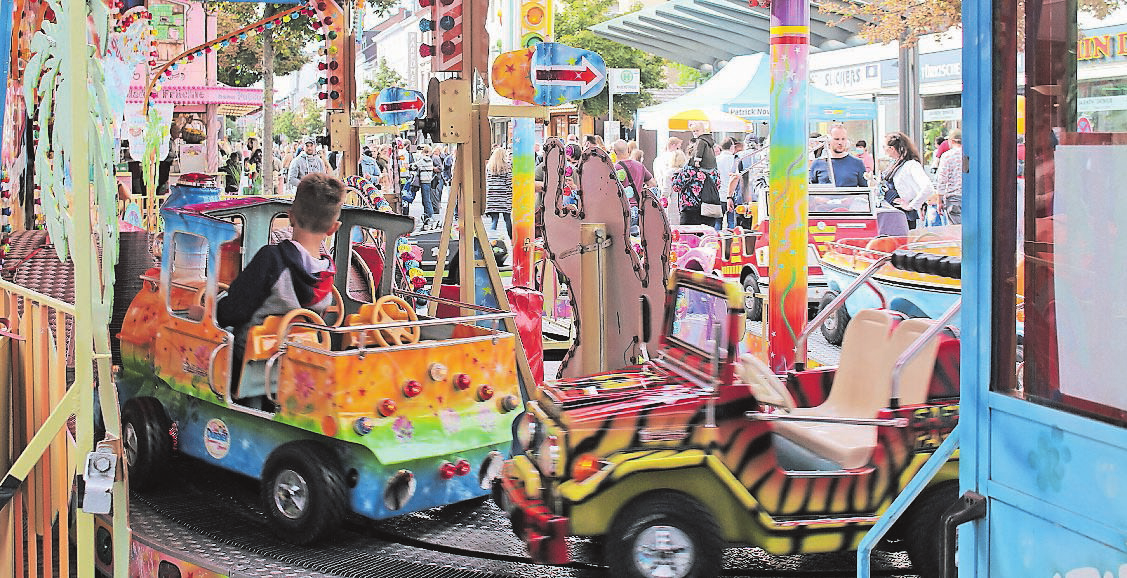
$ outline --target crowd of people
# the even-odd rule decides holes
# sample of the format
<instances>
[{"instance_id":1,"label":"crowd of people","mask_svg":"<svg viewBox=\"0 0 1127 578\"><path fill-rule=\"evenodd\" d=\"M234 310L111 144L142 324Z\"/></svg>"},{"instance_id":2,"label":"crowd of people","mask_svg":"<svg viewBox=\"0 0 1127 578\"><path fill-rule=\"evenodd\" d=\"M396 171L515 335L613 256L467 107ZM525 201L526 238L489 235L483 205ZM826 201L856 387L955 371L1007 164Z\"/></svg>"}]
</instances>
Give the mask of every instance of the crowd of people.
<instances>
[{"instance_id":1,"label":"crowd of people","mask_svg":"<svg viewBox=\"0 0 1127 578\"><path fill-rule=\"evenodd\" d=\"M569 135L565 141L566 163L565 194L577 189L574 177L582 152L594 147L606 150L622 176L623 186L638 192L650 189L660 200L672 225L706 225L719 229L753 225L737 207L755 202L767 180L752 175L753 155L765 142L753 135L716 139L706 122L690 122L691 140L670 137L648 170L644 153L635 141L617 140L608 144L596 135ZM961 131L953 130L944 138L926 167L917 146L901 131L886 134L878 163L864 140L852 142L844 125L833 125L825 135L811 134L808 182L843 187L879 187L878 202L903 210L910 229L923 224L957 224L961 222ZM440 207L453 179L454 150L441 144L406 144L399 149L390 144L367 143L353 172L364 177L385 193L393 190L393 178L400 181L399 209L406 215L417 198L421 208L420 229L437 228ZM344 176L339 153L326 150L310 137L291 144L283 137L275 137L276 193L292 194L303 177L316 172ZM501 146L494 148L484 168L487 188L485 213L493 230L499 230L502 221L510 238L512 234L512 169L510 149ZM238 142L221 147L227 192L261 192L262 149L258 138L250 137L244 146ZM543 195L544 163L540 144L535 145L537 196ZM397 155L398 174L393 174L392 155ZM628 196L636 206L637 194Z\"/></svg>"}]
</instances>

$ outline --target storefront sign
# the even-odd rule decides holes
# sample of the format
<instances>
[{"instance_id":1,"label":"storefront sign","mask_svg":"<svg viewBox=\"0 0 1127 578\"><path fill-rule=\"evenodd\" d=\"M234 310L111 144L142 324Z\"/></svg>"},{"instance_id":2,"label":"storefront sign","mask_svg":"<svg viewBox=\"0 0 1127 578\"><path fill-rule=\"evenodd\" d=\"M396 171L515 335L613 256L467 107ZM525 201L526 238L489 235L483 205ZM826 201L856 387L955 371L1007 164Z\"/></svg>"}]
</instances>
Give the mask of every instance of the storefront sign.
<instances>
[{"instance_id":1,"label":"storefront sign","mask_svg":"<svg viewBox=\"0 0 1127 578\"><path fill-rule=\"evenodd\" d=\"M261 105L263 101L263 91L259 88L252 88L217 86L165 86L158 94L155 102L168 102L180 104L234 104ZM129 91L127 102L144 102L144 86L132 85Z\"/></svg>"},{"instance_id":2,"label":"storefront sign","mask_svg":"<svg viewBox=\"0 0 1127 578\"><path fill-rule=\"evenodd\" d=\"M962 76L961 50L950 50L941 52L920 55L920 82L933 82L949 80L959 80Z\"/></svg>"},{"instance_id":3,"label":"storefront sign","mask_svg":"<svg viewBox=\"0 0 1127 578\"><path fill-rule=\"evenodd\" d=\"M1108 111L1127 110L1127 95L1118 95L1114 96L1082 97L1077 99L1077 105L1079 112L1084 113L1103 111Z\"/></svg>"},{"instance_id":4,"label":"storefront sign","mask_svg":"<svg viewBox=\"0 0 1127 578\"><path fill-rule=\"evenodd\" d=\"M810 81L813 86L829 92L836 93L855 91L874 91L880 88L881 84L880 66L875 63L867 63L851 66L814 71L810 75Z\"/></svg>"},{"instance_id":5,"label":"storefront sign","mask_svg":"<svg viewBox=\"0 0 1127 578\"><path fill-rule=\"evenodd\" d=\"M949 108L923 110L923 122L942 121L961 121L962 113L961 107Z\"/></svg>"},{"instance_id":6,"label":"storefront sign","mask_svg":"<svg viewBox=\"0 0 1127 578\"><path fill-rule=\"evenodd\" d=\"M1127 30L1116 34L1099 34L1077 40L1077 60L1081 61L1112 58L1116 56L1127 56Z\"/></svg>"},{"instance_id":7,"label":"storefront sign","mask_svg":"<svg viewBox=\"0 0 1127 578\"><path fill-rule=\"evenodd\" d=\"M730 107L726 110L731 114L746 118L754 118L766 116L769 116L770 112L769 107Z\"/></svg>"}]
</instances>

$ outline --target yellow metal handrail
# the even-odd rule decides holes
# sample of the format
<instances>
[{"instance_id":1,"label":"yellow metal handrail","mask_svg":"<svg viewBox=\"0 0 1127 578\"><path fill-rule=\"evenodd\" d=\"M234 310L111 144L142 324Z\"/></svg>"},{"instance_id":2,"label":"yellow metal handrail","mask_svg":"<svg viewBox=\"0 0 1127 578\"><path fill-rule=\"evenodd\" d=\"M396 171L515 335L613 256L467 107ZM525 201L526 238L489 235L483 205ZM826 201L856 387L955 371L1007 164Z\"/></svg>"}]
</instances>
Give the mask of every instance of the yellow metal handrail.
<instances>
[{"instance_id":1,"label":"yellow metal handrail","mask_svg":"<svg viewBox=\"0 0 1127 578\"><path fill-rule=\"evenodd\" d=\"M80 400L92 399L93 379L68 384L67 323L81 324L75 306L0 279L0 325L15 338L0 334L0 400L0 434L0 470L6 472L0 485L0 575L15 576L58 573L68 577L74 567L82 577L93 573L94 541L92 515L70 508L75 501L73 482L84 464L86 452L75 438L92 439L95 407ZM115 560L128 560L127 500L123 484L115 483L114 500ZM111 386L102 388L109 439L117 439L118 427L116 397ZM76 560L71 561L71 544L76 544ZM128 569L125 564L116 574L124 576ZM73 415L74 429L67 427Z\"/></svg>"}]
</instances>

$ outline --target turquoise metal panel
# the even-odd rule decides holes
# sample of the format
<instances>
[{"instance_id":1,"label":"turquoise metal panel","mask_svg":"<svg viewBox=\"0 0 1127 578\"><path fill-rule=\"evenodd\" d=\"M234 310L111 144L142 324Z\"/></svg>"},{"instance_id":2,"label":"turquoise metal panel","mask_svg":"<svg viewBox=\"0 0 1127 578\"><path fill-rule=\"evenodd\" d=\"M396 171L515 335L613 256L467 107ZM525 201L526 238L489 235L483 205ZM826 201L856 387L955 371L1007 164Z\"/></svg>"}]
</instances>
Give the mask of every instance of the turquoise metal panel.
<instances>
[{"instance_id":1,"label":"turquoise metal panel","mask_svg":"<svg viewBox=\"0 0 1127 578\"><path fill-rule=\"evenodd\" d=\"M1127 576L1127 557L1121 549L1112 547L1071 529L993 498L988 505L995 545L1002 544L1009 546L995 548L989 553L990 575L1031 577Z\"/></svg>"},{"instance_id":2,"label":"turquoise metal panel","mask_svg":"<svg viewBox=\"0 0 1127 578\"><path fill-rule=\"evenodd\" d=\"M1096 523L1102 520L1127 520L1127 502L1121 495L1127 475L1127 433L1120 428L1062 412L1035 407L1028 411L1030 404L998 395L997 410L992 412L990 426L994 432L989 449L991 461L990 477L995 485L1007 486L1014 491L1026 493ZM1120 547L1127 545L1127 531L1118 543Z\"/></svg>"},{"instance_id":3,"label":"turquoise metal panel","mask_svg":"<svg viewBox=\"0 0 1127 578\"><path fill-rule=\"evenodd\" d=\"M963 229L961 369L960 426L963 430L960 465L960 491L975 490L983 494L989 434L987 409L984 398L989 386L990 367L990 302L992 210L990 202L966 202L963 208ZM991 158L993 125L991 1L962 3L963 39L963 137L968 173L964 175L965 198L987 200L992 189L992 162ZM986 556L976 556L976 552L988 552L986 523L981 521L961 526L959 534L958 563L961 570L970 576L988 576Z\"/></svg>"}]
</instances>

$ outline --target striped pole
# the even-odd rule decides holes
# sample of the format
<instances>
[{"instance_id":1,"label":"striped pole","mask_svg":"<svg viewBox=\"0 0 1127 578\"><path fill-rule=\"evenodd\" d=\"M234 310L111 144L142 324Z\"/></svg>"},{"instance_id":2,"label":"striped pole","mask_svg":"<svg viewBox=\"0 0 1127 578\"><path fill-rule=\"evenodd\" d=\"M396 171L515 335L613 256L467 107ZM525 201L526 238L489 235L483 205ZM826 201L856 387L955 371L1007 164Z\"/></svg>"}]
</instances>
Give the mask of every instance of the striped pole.
<instances>
[{"instance_id":1,"label":"striped pole","mask_svg":"<svg viewBox=\"0 0 1127 578\"><path fill-rule=\"evenodd\" d=\"M774 371L781 372L794 366L796 340L804 328L807 312L807 238L808 222L807 113L809 29L809 0L775 0L771 5L771 106L768 209L771 221L769 229L769 261L770 265L768 303L770 307L767 330L768 334L769 364Z\"/></svg>"}]
</instances>

